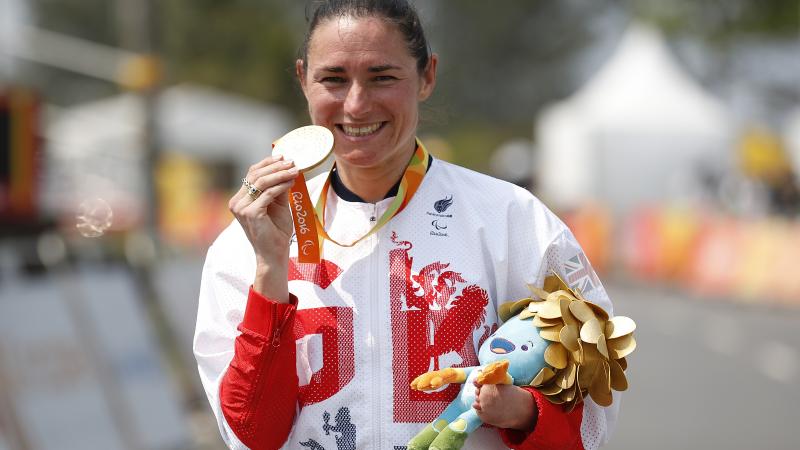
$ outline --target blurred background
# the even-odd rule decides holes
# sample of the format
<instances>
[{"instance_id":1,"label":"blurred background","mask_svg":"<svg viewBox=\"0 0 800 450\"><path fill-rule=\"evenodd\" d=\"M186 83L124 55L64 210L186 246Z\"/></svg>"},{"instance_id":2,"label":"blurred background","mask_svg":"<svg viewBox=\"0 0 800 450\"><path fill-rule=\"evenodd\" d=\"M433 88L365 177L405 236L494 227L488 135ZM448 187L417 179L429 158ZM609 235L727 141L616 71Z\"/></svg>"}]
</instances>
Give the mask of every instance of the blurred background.
<instances>
[{"instance_id":1,"label":"blurred background","mask_svg":"<svg viewBox=\"0 0 800 450\"><path fill-rule=\"evenodd\" d=\"M420 135L436 156L529 187L571 226L614 300L616 312L636 319L639 350L630 358L629 381L617 432L608 448L797 448L796 406L800 401L800 188L800 3L796 0L593 0L507 0L491 3L467 0L416 0L434 51L441 55L437 92L424 106ZM305 1L131 0L0 0L0 450L91 449L154 450L223 448L196 373L191 347L202 263L208 245L232 218L225 205L248 166L268 153L271 141L309 120L294 75L294 60L305 26Z\"/></svg>"}]
</instances>

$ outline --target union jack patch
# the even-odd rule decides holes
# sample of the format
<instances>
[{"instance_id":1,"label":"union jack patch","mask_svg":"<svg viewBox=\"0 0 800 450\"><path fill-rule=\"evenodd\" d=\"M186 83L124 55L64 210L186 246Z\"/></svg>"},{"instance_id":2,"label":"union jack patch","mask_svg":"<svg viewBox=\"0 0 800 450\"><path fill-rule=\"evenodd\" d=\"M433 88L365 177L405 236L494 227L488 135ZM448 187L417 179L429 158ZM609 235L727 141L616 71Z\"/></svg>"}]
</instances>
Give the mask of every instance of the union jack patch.
<instances>
[{"instance_id":1,"label":"union jack patch","mask_svg":"<svg viewBox=\"0 0 800 450\"><path fill-rule=\"evenodd\" d=\"M564 262L564 266L567 284L572 288L578 290L584 294L590 292L599 285L599 280L590 265L584 253L581 252Z\"/></svg>"}]
</instances>

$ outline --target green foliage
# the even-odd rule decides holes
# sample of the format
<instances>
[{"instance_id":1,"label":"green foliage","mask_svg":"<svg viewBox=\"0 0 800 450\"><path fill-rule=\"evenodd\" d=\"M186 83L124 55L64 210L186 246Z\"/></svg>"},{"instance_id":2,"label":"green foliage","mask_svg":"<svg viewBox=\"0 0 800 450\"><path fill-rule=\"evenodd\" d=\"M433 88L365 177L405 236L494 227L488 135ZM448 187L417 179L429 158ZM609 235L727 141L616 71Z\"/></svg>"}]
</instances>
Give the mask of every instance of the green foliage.
<instances>
[{"instance_id":1,"label":"green foliage","mask_svg":"<svg viewBox=\"0 0 800 450\"><path fill-rule=\"evenodd\" d=\"M163 56L168 61L171 81L189 81L213 86L260 100L280 103L298 110L299 95L294 76L294 62L302 24L283 2L269 1L230 1L164 0L162 4L162 14Z\"/></svg>"},{"instance_id":2,"label":"green foliage","mask_svg":"<svg viewBox=\"0 0 800 450\"><path fill-rule=\"evenodd\" d=\"M800 30L800 3L796 0L708 0L704 1L684 0L672 0L668 2L661 0L627 0L628 7L637 16L653 21L665 29L677 33L691 33L706 39L718 41L726 41L734 39L744 34L797 37Z\"/></svg>"},{"instance_id":3,"label":"green foliage","mask_svg":"<svg viewBox=\"0 0 800 450\"><path fill-rule=\"evenodd\" d=\"M451 0L438 2L435 27L429 27L434 50L441 54L441 81L438 92L463 120L484 121L501 126L521 120L528 123L542 105L567 94L572 87L566 76L577 52L584 50L594 39L590 21L609 5L609 0L576 3L553 0L508 0L492 3L490 10L485 2L469 2Z\"/></svg>"}]
</instances>

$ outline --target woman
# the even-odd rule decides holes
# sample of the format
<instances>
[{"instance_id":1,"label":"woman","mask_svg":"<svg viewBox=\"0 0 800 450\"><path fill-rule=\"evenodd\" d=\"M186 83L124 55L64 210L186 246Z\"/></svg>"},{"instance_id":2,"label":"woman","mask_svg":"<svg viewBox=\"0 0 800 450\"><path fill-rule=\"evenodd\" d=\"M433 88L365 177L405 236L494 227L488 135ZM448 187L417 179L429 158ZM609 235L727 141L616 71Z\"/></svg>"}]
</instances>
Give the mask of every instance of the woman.
<instances>
[{"instance_id":1,"label":"woman","mask_svg":"<svg viewBox=\"0 0 800 450\"><path fill-rule=\"evenodd\" d=\"M497 304L528 296L525 283L540 284L552 269L583 289L585 296L611 311L611 303L567 227L525 190L430 157L416 137L419 103L430 97L436 82L437 56L430 54L418 17L406 0L331 0L322 2L312 16L296 70L314 124L328 128L334 135L335 169L309 181L310 196L323 204L323 261L319 264L299 264L296 257L287 193L298 173L291 161L268 157L251 167L244 180L262 193L241 189L229 202L236 219L210 248L204 268L194 348L204 386L226 442L231 448L399 449L443 410L459 389L455 385L434 393L411 391L408 381L429 369L476 365L476 349L498 324ZM616 406L604 409L589 401L568 415L531 388L480 386L475 407L482 421L500 430L483 427L471 435L464 448L594 448L606 441L616 416Z\"/></svg>"}]
</instances>

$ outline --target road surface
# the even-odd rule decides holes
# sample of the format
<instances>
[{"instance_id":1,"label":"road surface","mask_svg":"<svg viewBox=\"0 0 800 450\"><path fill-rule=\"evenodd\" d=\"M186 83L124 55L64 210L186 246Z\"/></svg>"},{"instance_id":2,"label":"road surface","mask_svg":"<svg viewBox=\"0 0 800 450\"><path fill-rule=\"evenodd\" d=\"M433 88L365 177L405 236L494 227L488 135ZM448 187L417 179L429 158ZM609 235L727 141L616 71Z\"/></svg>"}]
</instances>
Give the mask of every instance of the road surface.
<instances>
[{"instance_id":1,"label":"road surface","mask_svg":"<svg viewBox=\"0 0 800 450\"><path fill-rule=\"evenodd\" d=\"M624 395L618 429L607 448L619 450L636 449L800 449L800 423L797 409L800 403L800 309L769 307L718 300L704 300L663 289L626 284L610 283L607 289L615 304L615 314L631 316L637 323L637 350L630 357L628 375L630 388Z\"/></svg>"}]
</instances>

